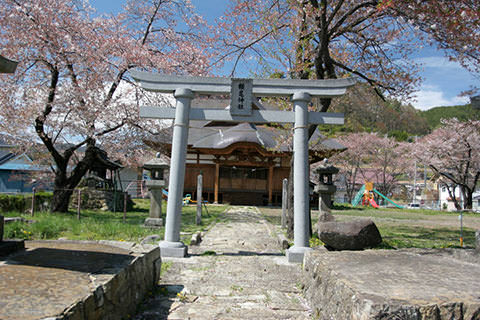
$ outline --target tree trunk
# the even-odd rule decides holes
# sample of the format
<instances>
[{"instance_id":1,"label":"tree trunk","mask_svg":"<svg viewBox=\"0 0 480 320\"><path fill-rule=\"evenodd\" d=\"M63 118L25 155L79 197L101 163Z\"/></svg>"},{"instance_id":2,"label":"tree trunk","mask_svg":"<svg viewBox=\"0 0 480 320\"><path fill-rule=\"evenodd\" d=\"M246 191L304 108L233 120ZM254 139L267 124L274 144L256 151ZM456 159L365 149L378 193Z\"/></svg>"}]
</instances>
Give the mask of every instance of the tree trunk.
<instances>
[{"instance_id":1,"label":"tree trunk","mask_svg":"<svg viewBox=\"0 0 480 320\"><path fill-rule=\"evenodd\" d=\"M454 203L454 205L457 211L461 210L462 208L459 203L457 199L455 194L456 186L450 187L447 183L446 187L450 197Z\"/></svg>"},{"instance_id":2,"label":"tree trunk","mask_svg":"<svg viewBox=\"0 0 480 320\"><path fill-rule=\"evenodd\" d=\"M51 205L51 212L59 212L66 213L68 212L69 202L71 196L73 192L73 190L71 189L67 189L68 186L58 187L60 186L55 186Z\"/></svg>"},{"instance_id":3,"label":"tree trunk","mask_svg":"<svg viewBox=\"0 0 480 320\"><path fill-rule=\"evenodd\" d=\"M64 163L59 164L57 161L57 167L53 196L51 206L51 212L58 212L67 213L68 211L69 201L74 189L75 189L94 162L97 153L99 149L95 147L95 143L93 140L88 143L83 159L79 161L71 172L69 177L67 174L67 160L63 159Z\"/></svg>"},{"instance_id":4,"label":"tree trunk","mask_svg":"<svg viewBox=\"0 0 480 320\"><path fill-rule=\"evenodd\" d=\"M463 209L467 210L471 210L473 206L473 190L468 189L470 188L462 187L463 198L464 199L463 208Z\"/></svg>"}]
</instances>

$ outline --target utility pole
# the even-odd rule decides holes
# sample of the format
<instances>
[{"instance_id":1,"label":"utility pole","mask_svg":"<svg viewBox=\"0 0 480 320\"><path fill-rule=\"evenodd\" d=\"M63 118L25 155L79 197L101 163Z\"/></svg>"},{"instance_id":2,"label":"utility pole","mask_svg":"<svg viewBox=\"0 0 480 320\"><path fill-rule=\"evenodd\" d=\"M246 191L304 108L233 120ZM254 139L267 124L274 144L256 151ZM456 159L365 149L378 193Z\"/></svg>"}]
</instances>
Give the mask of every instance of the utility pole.
<instances>
[{"instance_id":1,"label":"utility pole","mask_svg":"<svg viewBox=\"0 0 480 320\"><path fill-rule=\"evenodd\" d=\"M415 204L416 202L416 186L417 168L417 161L415 158L414 164L415 168L414 169L414 175L413 192L413 196L412 203ZM415 136L415 144L417 140L417 136Z\"/></svg>"},{"instance_id":2,"label":"utility pole","mask_svg":"<svg viewBox=\"0 0 480 320\"><path fill-rule=\"evenodd\" d=\"M425 164L424 165L424 190L423 192L425 196L425 201L427 198L427 168Z\"/></svg>"},{"instance_id":3,"label":"utility pole","mask_svg":"<svg viewBox=\"0 0 480 320\"><path fill-rule=\"evenodd\" d=\"M415 159L415 166L414 175L413 192L413 196L412 203L416 204L416 185L417 169L417 162Z\"/></svg>"}]
</instances>

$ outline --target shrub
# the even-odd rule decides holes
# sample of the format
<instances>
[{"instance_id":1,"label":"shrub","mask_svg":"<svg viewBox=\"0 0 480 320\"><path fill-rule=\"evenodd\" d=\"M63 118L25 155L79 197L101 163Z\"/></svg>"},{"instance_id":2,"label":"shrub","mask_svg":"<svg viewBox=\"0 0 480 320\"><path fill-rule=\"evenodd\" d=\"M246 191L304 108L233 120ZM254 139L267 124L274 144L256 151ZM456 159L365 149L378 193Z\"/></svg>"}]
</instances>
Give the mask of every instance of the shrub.
<instances>
[{"instance_id":1,"label":"shrub","mask_svg":"<svg viewBox=\"0 0 480 320\"><path fill-rule=\"evenodd\" d=\"M22 212L24 211L26 207L26 203L25 196L23 195L0 195L0 210L3 212L15 211Z\"/></svg>"},{"instance_id":2,"label":"shrub","mask_svg":"<svg viewBox=\"0 0 480 320\"><path fill-rule=\"evenodd\" d=\"M0 212L23 212L27 211L31 209L32 198L32 194L22 194L18 195L0 195ZM51 201L53 194L49 192L40 192L35 194L35 211L46 211L49 209Z\"/></svg>"}]
</instances>

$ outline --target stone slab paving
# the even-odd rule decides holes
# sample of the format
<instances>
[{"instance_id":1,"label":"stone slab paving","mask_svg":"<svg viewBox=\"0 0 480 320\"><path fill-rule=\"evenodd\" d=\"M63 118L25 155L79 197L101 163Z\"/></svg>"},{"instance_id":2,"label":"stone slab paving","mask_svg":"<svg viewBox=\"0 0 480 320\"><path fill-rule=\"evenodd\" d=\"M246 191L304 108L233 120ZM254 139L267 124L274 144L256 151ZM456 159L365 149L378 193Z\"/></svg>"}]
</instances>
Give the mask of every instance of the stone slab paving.
<instances>
[{"instance_id":1,"label":"stone slab paving","mask_svg":"<svg viewBox=\"0 0 480 320\"><path fill-rule=\"evenodd\" d=\"M289 264L279 246L271 225L264 219L255 207L234 207L227 212L228 222L216 224L204 237L203 242L198 246L189 247L190 256L186 258L162 258L164 264L171 265L161 277L159 290L141 308L141 312L136 316L136 320L166 319L311 319L310 311L303 298L300 287L301 269L300 264Z\"/></svg>"}]
</instances>

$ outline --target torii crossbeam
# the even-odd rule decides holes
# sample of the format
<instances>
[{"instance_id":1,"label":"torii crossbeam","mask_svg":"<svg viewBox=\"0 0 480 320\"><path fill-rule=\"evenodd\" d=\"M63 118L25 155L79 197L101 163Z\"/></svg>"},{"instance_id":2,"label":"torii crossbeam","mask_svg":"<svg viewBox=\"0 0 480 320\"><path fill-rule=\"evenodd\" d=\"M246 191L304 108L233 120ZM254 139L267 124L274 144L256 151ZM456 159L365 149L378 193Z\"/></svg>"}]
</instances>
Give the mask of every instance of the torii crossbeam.
<instances>
[{"instance_id":1,"label":"torii crossbeam","mask_svg":"<svg viewBox=\"0 0 480 320\"><path fill-rule=\"evenodd\" d=\"M165 240L160 243L161 256L182 257L186 256L188 248L180 241L180 225L189 120L200 120L265 123L294 123L294 246L287 250L288 262L302 262L305 251L309 250L309 174L308 151L308 126L312 124L329 124L338 125L344 123L343 114L331 113L308 112L308 105L313 97L330 98L343 95L348 87L355 84L354 78L327 80L260 79L241 79L206 77L170 76L132 70L131 75L145 90L163 93L173 93L176 99L176 108L148 106L140 107L140 116L144 118L174 119L169 186L169 197L167 207L165 231ZM251 110L252 98L269 96L291 97L294 105L294 112L283 111ZM231 94L230 110L206 109L190 109L194 94L219 95Z\"/></svg>"}]
</instances>

